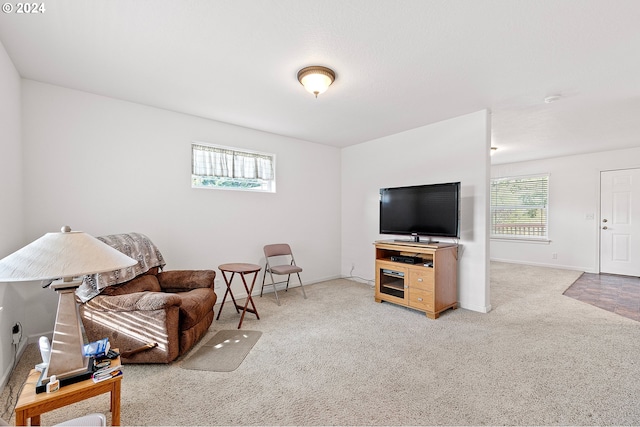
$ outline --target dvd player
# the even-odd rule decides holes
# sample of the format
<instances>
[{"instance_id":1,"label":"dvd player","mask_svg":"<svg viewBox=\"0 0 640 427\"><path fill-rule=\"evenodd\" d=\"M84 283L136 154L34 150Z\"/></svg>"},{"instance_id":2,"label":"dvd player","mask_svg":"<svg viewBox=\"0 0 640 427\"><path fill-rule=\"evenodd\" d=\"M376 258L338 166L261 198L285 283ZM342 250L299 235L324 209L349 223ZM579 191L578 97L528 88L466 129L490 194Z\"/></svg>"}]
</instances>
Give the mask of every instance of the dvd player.
<instances>
[{"instance_id":1,"label":"dvd player","mask_svg":"<svg viewBox=\"0 0 640 427\"><path fill-rule=\"evenodd\" d=\"M423 259L419 257L406 256L398 255L393 255L395 256L391 256L391 261L396 262L398 262L410 264L419 264L423 262Z\"/></svg>"}]
</instances>

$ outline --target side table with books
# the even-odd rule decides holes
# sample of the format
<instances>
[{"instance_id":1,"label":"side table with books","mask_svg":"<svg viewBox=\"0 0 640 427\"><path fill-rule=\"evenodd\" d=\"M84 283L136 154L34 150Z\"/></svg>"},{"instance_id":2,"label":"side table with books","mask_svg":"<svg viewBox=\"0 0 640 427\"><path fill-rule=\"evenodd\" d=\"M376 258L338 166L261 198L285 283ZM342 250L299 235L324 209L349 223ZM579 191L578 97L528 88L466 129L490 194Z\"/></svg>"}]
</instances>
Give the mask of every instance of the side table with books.
<instances>
[{"instance_id":1,"label":"side table with books","mask_svg":"<svg viewBox=\"0 0 640 427\"><path fill-rule=\"evenodd\" d=\"M25 426L30 419L32 425L40 425L40 417L43 413L69 405L105 393L110 393L110 406L112 425L116 426L120 425L120 408L122 372L120 368L121 362L119 356L110 360L108 366L102 366L102 371L106 376L102 378L94 373L94 377L72 384L61 387L56 391L51 393L36 393L36 385L41 375L39 371L35 369L31 370L17 401L15 409L15 426Z\"/></svg>"}]
</instances>

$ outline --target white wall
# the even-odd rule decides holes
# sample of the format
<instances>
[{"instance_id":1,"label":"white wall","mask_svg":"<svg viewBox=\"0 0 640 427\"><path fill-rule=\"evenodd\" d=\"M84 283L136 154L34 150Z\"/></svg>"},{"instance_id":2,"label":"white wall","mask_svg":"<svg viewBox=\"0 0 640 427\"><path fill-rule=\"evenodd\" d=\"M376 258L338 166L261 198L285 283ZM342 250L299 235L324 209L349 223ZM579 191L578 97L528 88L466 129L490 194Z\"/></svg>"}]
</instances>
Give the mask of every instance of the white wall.
<instances>
[{"instance_id":1,"label":"white wall","mask_svg":"<svg viewBox=\"0 0 640 427\"><path fill-rule=\"evenodd\" d=\"M546 244L497 240L490 240L490 254L492 260L571 269L595 273L599 273L599 247L600 171L640 167L640 148L634 148L524 162L496 165L491 168L491 177L501 177L549 173L549 233L550 243ZM557 259L552 259L552 253L557 253Z\"/></svg>"},{"instance_id":2,"label":"white wall","mask_svg":"<svg viewBox=\"0 0 640 427\"><path fill-rule=\"evenodd\" d=\"M373 241L394 237L379 235L379 188L389 187L461 181L461 236L462 252L459 261L458 299L461 307L482 312L490 311L488 269L488 200L490 123L488 111L481 111L343 149L342 156L342 275L349 275L353 263L355 267L353 275L373 280L375 271Z\"/></svg>"},{"instance_id":3,"label":"white wall","mask_svg":"<svg viewBox=\"0 0 640 427\"><path fill-rule=\"evenodd\" d=\"M21 127L20 77L4 48L0 42L0 198L1 202L0 215L0 260L21 247L23 243L22 204L22 194ZM25 317L24 304L18 285L0 283L0 388L4 385L11 370L14 356L13 352L11 328L17 322L24 324Z\"/></svg>"},{"instance_id":4,"label":"white wall","mask_svg":"<svg viewBox=\"0 0 640 427\"><path fill-rule=\"evenodd\" d=\"M31 81L23 80L24 123L23 140L26 162L24 170L25 202L25 228L28 239L32 240L65 224L95 236L134 231L146 234L159 247L167 262L166 269L216 269L219 264L230 262L263 263L262 246L269 243L288 242L292 245L297 261L304 269L303 280L310 283L340 276L340 153L339 149L168 111ZM191 141L213 143L277 154L277 194L195 189L190 188ZM43 316L32 329L33 334L51 329L54 319ZM240 281L235 281L234 292L239 298L246 295ZM217 292L222 300L223 288Z\"/></svg>"}]
</instances>

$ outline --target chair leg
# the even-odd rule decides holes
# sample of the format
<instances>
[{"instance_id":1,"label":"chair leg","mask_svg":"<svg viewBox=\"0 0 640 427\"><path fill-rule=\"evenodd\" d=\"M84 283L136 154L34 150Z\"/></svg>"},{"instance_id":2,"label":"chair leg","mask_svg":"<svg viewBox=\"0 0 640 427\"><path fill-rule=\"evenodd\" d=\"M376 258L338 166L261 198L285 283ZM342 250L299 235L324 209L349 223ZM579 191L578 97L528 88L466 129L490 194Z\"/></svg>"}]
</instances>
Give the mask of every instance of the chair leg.
<instances>
[{"instance_id":1,"label":"chair leg","mask_svg":"<svg viewBox=\"0 0 640 427\"><path fill-rule=\"evenodd\" d=\"M280 306L280 304L278 296L275 282L272 274L271 271L269 273L271 278L273 287L274 287L274 291L276 298L278 306Z\"/></svg>"},{"instance_id":2,"label":"chair leg","mask_svg":"<svg viewBox=\"0 0 640 427\"><path fill-rule=\"evenodd\" d=\"M299 275L299 273L297 273L298 278L300 283L300 286L303 292L304 299L307 299L306 293L303 286L301 279Z\"/></svg>"},{"instance_id":3,"label":"chair leg","mask_svg":"<svg viewBox=\"0 0 640 427\"><path fill-rule=\"evenodd\" d=\"M265 281L266 274L267 270L267 266L266 265L263 274L262 285L260 295L261 298L263 296L263 292Z\"/></svg>"},{"instance_id":4,"label":"chair leg","mask_svg":"<svg viewBox=\"0 0 640 427\"><path fill-rule=\"evenodd\" d=\"M287 277L287 282L285 290L285 292L288 291L288 288L290 280L290 273Z\"/></svg>"}]
</instances>

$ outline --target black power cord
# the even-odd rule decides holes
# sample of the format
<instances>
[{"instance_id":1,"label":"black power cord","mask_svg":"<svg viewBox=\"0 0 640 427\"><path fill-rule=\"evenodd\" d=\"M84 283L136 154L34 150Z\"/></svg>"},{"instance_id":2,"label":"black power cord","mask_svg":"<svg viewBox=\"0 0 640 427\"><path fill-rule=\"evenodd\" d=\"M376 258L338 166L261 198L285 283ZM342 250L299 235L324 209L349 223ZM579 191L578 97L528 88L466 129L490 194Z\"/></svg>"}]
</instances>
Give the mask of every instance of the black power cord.
<instances>
[{"instance_id":1,"label":"black power cord","mask_svg":"<svg viewBox=\"0 0 640 427\"><path fill-rule=\"evenodd\" d=\"M5 403L3 412L1 418L6 419L8 413L10 416L13 412L17 403L17 396L22 390L25 384L22 384L18 393L14 393L13 387L13 383L9 380L7 385L8 393L7 400ZM11 370L10 379L17 365L18 361L18 351L19 345L22 340L23 336L23 329L21 323L17 322L13 327L12 331L13 335L19 333L19 336L17 342L12 338L12 342L14 353L13 358L13 362Z\"/></svg>"}]
</instances>

